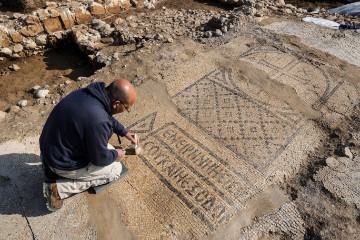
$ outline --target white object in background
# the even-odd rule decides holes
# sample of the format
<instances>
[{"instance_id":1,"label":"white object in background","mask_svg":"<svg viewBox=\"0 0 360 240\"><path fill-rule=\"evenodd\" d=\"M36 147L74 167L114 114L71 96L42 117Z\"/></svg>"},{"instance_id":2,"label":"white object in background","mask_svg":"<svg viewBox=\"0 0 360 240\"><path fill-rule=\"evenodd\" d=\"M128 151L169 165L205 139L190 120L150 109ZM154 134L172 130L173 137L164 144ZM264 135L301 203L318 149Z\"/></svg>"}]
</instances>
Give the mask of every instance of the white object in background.
<instances>
[{"instance_id":1,"label":"white object in background","mask_svg":"<svg viewBox=\"0 0 360 240\"><path fill-rule=\"evenodd\" d=\"M335 29L339 29L340 24L333 21L328 20L326 19L310 17L306 17L302 19L303 21L308 22L315 23L315 24L330 28Z\"/></svg>"}]
</instances>

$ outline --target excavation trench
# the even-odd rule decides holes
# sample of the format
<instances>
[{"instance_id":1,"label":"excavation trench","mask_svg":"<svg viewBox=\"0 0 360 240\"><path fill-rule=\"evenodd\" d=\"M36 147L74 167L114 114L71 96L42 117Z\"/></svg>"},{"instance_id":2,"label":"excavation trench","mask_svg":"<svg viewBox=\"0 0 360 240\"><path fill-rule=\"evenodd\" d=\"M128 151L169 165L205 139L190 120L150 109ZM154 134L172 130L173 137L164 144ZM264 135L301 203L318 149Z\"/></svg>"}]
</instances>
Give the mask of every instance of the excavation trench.
<instances>
[{"instance_id":1,"label":"excavation trench","mask_svg":"<svg viewBox=\"0 0 360 240\"><path fill-rule=\"evenodd\" d=\"M36 85L42 86L55 84L57 85L62 84L69 80L72 81L76 81L80 77L88 77L92 75L96 69L95 65L91 63L88 59L78 48L75 44L67 44L51 49L40 55L33 56L26 58L19 59L11 61L6 60L0 64L1 73L0 80L0 111L6 111L11 106L17 104L17 102L23 99L27 100L29 105L35 104L36 100L33 96L31 89ZM16 71L8 69L15 64L21 69Z\"/></svg>"}]
</instances>

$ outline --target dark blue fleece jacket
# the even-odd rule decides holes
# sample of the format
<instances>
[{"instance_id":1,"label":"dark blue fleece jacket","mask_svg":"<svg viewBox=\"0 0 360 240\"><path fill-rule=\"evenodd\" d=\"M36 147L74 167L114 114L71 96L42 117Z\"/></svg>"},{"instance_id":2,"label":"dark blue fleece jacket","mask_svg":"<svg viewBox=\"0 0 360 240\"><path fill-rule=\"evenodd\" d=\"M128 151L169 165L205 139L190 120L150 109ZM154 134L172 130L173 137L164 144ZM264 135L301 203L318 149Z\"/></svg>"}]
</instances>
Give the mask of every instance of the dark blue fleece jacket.
<instances>
[{"instance_id":1,"label":"dark blue fleece jacket","mask_svg":"<svg viewBox=\"0 0 360 240\"><path fill-rule=\"evenodd\" d=\"M115 161L118 155L115 150L108 150L107 145L108 141L113 133L123 136L127 135L127 129L111 115L110 100L107 96L105 90L105 83L97 82L89 85L88 87L77 90L71 93L59 102L54 108L46 122L40 137L40 149L46 163L51 167L63 170L73 170L85 167L90 163L97 166L105 166L110 164Z\"/></svg>"}]
</instances>

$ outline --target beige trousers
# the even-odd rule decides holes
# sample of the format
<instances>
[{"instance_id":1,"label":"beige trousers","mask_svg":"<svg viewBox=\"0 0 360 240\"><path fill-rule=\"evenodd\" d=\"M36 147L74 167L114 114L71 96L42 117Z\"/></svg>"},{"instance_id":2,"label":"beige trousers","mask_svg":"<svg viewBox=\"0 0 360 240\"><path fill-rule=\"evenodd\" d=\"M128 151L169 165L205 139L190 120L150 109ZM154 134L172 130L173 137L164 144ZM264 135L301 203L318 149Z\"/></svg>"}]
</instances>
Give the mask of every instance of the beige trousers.
<instances>
[{"instance_id":1,"label":"beige trousers","mask_svg":"<svg viewBox=\"0 0 360 240\"><path fill-rule=\"evenodd\" d=\"M71 195L85 191L91 187L98 186L113 181L117 180L120 176L122 170L122 166L120 162L115 162L107 166L103 167L96 166L92 164L80 169L70 171L66 171L52 168L50 169L60 176L67 178L65 179L61 179L56 181L58 192L61 199L69 198ZM113 148L109 143L108 147L109 149Z\"/></svg>"}]
</instances>

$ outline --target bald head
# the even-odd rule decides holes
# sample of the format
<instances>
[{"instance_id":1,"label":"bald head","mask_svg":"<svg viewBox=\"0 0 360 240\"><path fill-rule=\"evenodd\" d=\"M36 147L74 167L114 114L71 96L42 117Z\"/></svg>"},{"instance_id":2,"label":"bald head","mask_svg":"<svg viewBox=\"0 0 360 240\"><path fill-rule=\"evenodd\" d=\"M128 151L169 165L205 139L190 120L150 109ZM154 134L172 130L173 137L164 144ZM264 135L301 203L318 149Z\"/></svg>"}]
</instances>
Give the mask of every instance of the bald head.
<instances>
[{"instance_id":1,"label":"bald head","mask_svg":"<svg viewBox=\"0 0 360 240\"><path fill-rule=\"evenodd\" d=\"M121 79L123 80L116 80L109 85L106 89L109 98L110 98L112 110L114 114L115 113L122 112L121 109L113 109L118 107L120 106L115 106L118 102L127 110L136 102L137 98L137 94L133 85L127 80Z\"/></svg>"}]
</instances>

